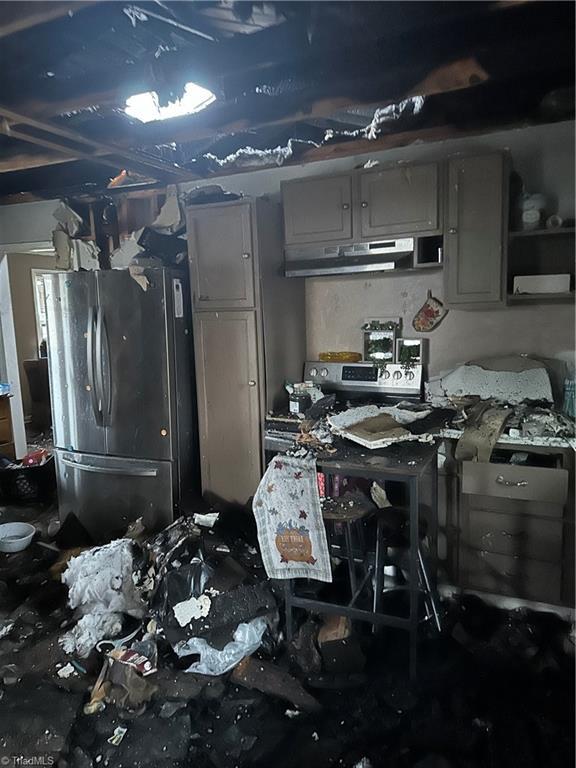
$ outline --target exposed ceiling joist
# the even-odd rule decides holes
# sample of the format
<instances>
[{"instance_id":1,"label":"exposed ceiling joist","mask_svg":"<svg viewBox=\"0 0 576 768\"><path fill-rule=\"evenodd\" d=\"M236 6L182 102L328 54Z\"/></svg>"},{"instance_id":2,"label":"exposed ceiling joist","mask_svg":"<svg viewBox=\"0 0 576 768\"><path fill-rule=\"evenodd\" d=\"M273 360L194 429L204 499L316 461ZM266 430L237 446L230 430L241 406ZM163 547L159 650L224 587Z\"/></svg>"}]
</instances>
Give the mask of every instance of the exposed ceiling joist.
<instances>
[{"instance_id":1,"label":"exposed ceiling joist","mask_svg":"<svg viewBox=\"0 0 576 768\"><path fill-rule=\"evenodd\" d=\"M49 22L81 10L90 6L98 0L78 1L70 0L66 2L40 1L28 2L3 0L0 4L0 38L4 38L17 33Z\"/></svg>"},{"instance_id":2,"label":"exposed ceiling joist","mask_svg":"<svg viewBox=\"0 0 576 768\"><path fill-rule=\"evenodd\" d=\"M278 118L266 119L262 117L261 102L258 98L253 100L253 107L249 107L250 99L240 106L236 103L219 105L214 109L210 108L199 114L149 126L135 126L128 136L114 136L115 147L124 147L129 144L150 145L169 142L191 141L213 137L216 131L223 135L296 122L312 118L329 117L336 111L353 105L375 110L390 103L391 98L363 104L351 95L339 97L321 98L311 104L305 110L301 109ZM488 80L488 73L472 58L465 58L436 68L424 75L422 80L404 96L420 95L427 96L459 90L478 85ZM15 157L13 164L5 152L0 164L0 170L8 171L29 167L37 167L41 164L32 157L27 165L23 165L20 154ZM235 117L234 113L244 113L248 112L255 116L250 119ZM61 155L50 162L54 163L63 162L74 154L70 152L65 159ZM350 94L354 93L354 84L341 84ZM52 141L51 146L46 143L40 145L57 150ZM9 134L16 138L24 138L13 131ZM38 125L38 119L28 118ZM78 153L74 156L78 158L86 156ZM399 78L402 83L405 78Z\"/></svg>"},{"instance_id":3,"label":"exposed ceiling joist","mask_svg":"<svg viewBox=\"0 0 576 768\"><path fill-rule=\"evenodd\" d=\"M266 118L266 113L273 112L262 97L253 97L230 104L215 105L196 115L174 119L168 123L160 123L136 126L131 134L132 140L143 146L163 144L170 141L187 142L212 137L216 133L223 135L322 117L329 117L338 110L352 106L360 106L374 110L413 96L429 96L474 87L490 80L489 75L474 58L466 57L428 70L405 68L395 71L394 77L379 79L378 93L368 100L357 97L361 84L357 79L336 83L340 96L337 92L314 98L315 87L299 95L298 100L303 106L282 116ZM118 137L118 143L122 144L124 140Z\"/></svg>"},{"instance_id":4,"label":"exposed ceiling joist","mask_svg":"<svg viewBox=\"0 0 576 768\"><path fill-rule=\"evenodd\" d=\"M3 120L0 129L5 135L74 157L93 161L110 166L118 171L121 165L140 173L148 174L152 173L156 178L176 180L189 175L176 165L140 152L118 147L88 138L75 131L19 114L0 105L0 116Z\"/></svg>"},{"instance_id":5,"label":"exposed ceiling joist","mask_svg":"<svg viewBox=\"0 0 576 768\"><path fill-rule=\"evenodd\" d=\"M73 161L75 159L56 151L46 152L30 152L20 149L16 151L6 151L0 152L0 173L10 172L20 170L26 170L48 166L52 166Z\"/></svg>"}]
</instances>

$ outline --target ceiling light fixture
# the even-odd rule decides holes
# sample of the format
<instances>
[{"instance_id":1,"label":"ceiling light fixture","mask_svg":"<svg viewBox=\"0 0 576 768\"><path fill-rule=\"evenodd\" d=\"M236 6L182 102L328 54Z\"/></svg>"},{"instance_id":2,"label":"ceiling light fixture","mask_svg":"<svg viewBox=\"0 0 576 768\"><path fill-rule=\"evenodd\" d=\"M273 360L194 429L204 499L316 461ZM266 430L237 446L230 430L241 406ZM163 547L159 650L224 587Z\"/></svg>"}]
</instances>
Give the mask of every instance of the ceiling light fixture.
<instances>
[{"instance_id":1,"label":"ceiling light fixture","mask_svg":"<svg viewBox=\"0 0 576 768\"><path fill-rule=\"evenodd\" d=\"M152 91L134 95L126 99L125 110L126 114L145 123L173 118L199 112L215 101L216 97L210 90L189 81L185 86L182 98L165 106L160 106L157 93Z\"/></svg>"}]
</instances>

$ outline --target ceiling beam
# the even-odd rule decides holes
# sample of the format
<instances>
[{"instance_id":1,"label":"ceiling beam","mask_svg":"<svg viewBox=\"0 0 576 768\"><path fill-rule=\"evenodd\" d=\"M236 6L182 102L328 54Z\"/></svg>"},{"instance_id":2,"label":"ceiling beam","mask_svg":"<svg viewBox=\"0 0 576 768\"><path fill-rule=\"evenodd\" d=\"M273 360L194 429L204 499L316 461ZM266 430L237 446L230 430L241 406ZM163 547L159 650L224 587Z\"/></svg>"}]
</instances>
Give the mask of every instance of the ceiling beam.
<instances>
[{"instance_id":1,"label":"ceiling beam","mask_svg":"<svg viewBox=\"0 0 576 768\"><path fill-rule=\"evenodd\" d=\"M0 173L28 170L48 166L53 166L73 161L74 158L54 151L50 152L43 152L39 151L31 152L27 152L21 149L19 141L17 151L12 152L2 151L0 154Z\"/></svg>"},{"instance_id":2,"label":"ceiling beam","mask_svg":"<svg viewBox=\"0 0 576 768\"><path fill-rule=\"evenodd\" d=\"M116 134L113 139L117 145L152 146L173 142L183 143L242 132L255 131L265 127L330 116L342 108L360 106L375 109L399 102L411 96L431 96L474 88L487 82L506 82L521 77L532 78L548 71L554 76L559 64L558 59L533 53L530 57L524 56L524 49L510 45L505 54L499 56L498 67L491 67L489 56L468 56L449 60L432 67L415 62L375 77L368 90L364 81L357 77L311 86L294 94L287 93L284 97L271 97L252 95L226 103L216 102L201 112L190 116L175 118L168 121L127 126L124 135Z\"/></svg>"},{"instance_id":3,"label":"ceiling beam","mask_svg":"<svg viewBox=\"0 0 576 768\"><path fill-rule=\"evenodd\" d=\"M363 106L374 110L390 102L384 101L362 103L350 96L318 99L306 109L292 112L276 119L257 118L251 121L244 118L230 121L230 113L238 109L237 105L221 105L216 113L199 120L200 114L189 118L177 118L156 126L155 131L146 138L145 126L139 132L138 126L126 136L115 136L114 143L118 150L129 143L143 146L163 143L168 140L182 142L212 137L216 134L224 135L297 122L320 117L329 117L338 110L352 106ZM403 96L420 95L427 96L461 90L484 83L488 78L487 73L472 59L464 59L437 68L427 73L421 82ZM0 163L0 171L10 171L63 162L75 158L91 159L105 154L102 150L86 155L72 151L62 154L62 147L51 139L41 141L32 136L29 141L52 150L57 154L47 155L31 155L28 164L21 152L13 158L4 150ZM18 129L12 128L7 135L26 140L27 136L17 133ZM257 100L249 111L256 115L259 111ZM354 85L349 85L349 92L354 93ZM228 113L228 122L221 123ZM248 108L245 104L242 113ZM30 118L37 125L37 120Z\"/></svg>"},{"instance_id":4,"label":"ceiling beam","mask_svg":"<svg viewBox=\"0 0 576 768\"><path fill-rule=\"evenodd\" d=\"M464 127L449 122L383 135L374 140L360 139L332 143L316 148L312 148L285 163L283 167L297 166L352 156L372 155L388 150L418 144L430 144L451 139L469 137L530 126L539 123L538 119L528 120L522 116L505 116L497 122L486 120L468 121ZM5 187L6 193L0 197L0 205L77 194L85 194L91 186L90 194L125 194L137 189L160 188L155 184L136 184L107 190L106 180L95 183L94 169L92 173L80 169L80 163L70 163L65 166L64 178L59 174L50 176L48 169L39 171L43 180L36 176L29 179L26 185L22 182L15 184L21 176L30 175L33 171L10 174L13 179ZM221 169L206 178L212 179L269 170L271 166L229 168ZM189 182L203 177L190 173Z\"/></svg>"},{"instance_id":5,"label":"ceiling beam","mask_svg":"<svg viewBox=\"0 0 576 768\"><path fill-rule=\"evenodd\" d=\"M0 38L4 38L9 36L55 20L82 10L94 4L98 0L78 1L70 0L66 2L46 1L39 1L29 2L3 0L0 4Z\"/></svg>"},{"instance_id":6,"label":"ceiling beam","mask_svg":"<svg viewBox=\"0 0 576 768\"><path fill-rule=\"evenodd\" d=\"M154 178L175 180L186 176L186 172L177 165L141 152L137 152L88 138L77 132L51 123L47 123L15 112L0 105L0 118L4 118L0 124L0 131L8 136L62 153L71 157L89 160L113 167L117 171L124 166L139 173L152 174Z\"/></svg>"}]
</instances>

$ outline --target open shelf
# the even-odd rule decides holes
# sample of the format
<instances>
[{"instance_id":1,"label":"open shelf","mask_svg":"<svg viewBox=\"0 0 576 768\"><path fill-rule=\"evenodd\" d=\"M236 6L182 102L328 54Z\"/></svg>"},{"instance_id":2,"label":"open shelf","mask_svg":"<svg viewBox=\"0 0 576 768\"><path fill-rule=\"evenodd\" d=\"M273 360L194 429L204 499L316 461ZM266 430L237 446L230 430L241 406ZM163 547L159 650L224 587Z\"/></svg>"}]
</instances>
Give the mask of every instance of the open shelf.
<instances>
[{"instance_id":1,"label":"open shelf","mask_svg":"<svg viewBox=\"0 0 576 768\"><path fill-rule=\"evenodd\" d=\"M511 232L508 248L507 265L507 282L508 304L549 304L573 301L575 284L574 255L574 228L565 227L556 229L543 229ZM570 275L570 282L562 281L550 287L560 292L550 293L533 292L529 293L514 293L515 278L526 277L541 277L544 283L546 276L559 276L560 275ZM526 289L538 289L539 285L526 284Z\"/></svg>"},{"instance_id":2,"label":"open shelf","mask_svg":"<svg viewBox=\"0 0 576 768\"><path fill-rule=\"evenodd\" d=\"M526 293L508 294L508 303L536 303L559 302L566 302L573 301L575 296L574 291L569 292L559 293Z\"/></svg>"},{"instance_id":3,"label":"open shelf","mask_svg":"<svg viewBox=\"0 0 576 768\"><path fill-rule=\"evenodd\" d=\"M564 235L574 235L576 232L576 228L560 227L559 228L549 229L522 230L509 232L509 237L513 239L517 238L532 237L546 237Z\"/></svg>"}]
</instances>

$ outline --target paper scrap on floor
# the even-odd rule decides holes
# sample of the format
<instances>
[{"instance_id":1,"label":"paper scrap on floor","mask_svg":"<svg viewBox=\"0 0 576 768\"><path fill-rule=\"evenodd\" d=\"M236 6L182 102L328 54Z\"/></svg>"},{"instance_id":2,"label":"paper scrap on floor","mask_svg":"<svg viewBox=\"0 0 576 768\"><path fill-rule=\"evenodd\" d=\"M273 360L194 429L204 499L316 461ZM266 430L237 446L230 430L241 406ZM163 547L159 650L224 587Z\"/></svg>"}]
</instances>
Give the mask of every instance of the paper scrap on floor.
<instances>
[{"instance_id":1,"label":"paper scrap on floor","mask_svg":"<svg viewBox=\"0 0 576 768\"><path fill-rule=\"evenodd\" d=\"M328 416L328 422L333 432L369 449L383 448L398 442L411 441L429 442L434 438L428 433L413 435L406 426L427 416L432 412L428 407L424 409L409 407L404 407L400 404L395 406L381 406L371 405L352 408L342 413Z\"/></svg>"}]
</instances>

